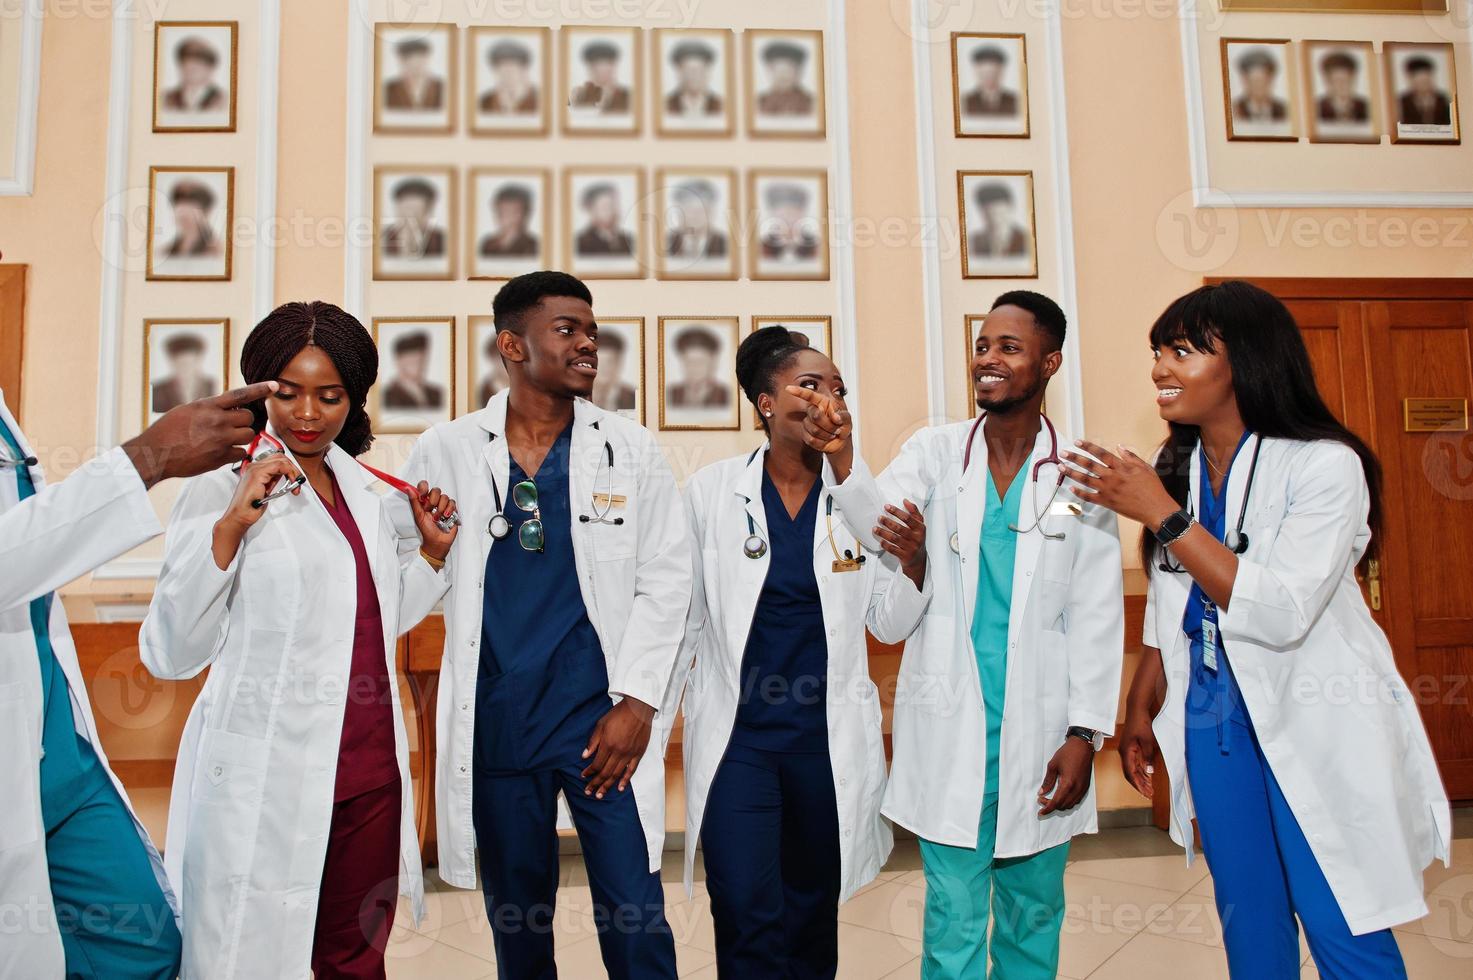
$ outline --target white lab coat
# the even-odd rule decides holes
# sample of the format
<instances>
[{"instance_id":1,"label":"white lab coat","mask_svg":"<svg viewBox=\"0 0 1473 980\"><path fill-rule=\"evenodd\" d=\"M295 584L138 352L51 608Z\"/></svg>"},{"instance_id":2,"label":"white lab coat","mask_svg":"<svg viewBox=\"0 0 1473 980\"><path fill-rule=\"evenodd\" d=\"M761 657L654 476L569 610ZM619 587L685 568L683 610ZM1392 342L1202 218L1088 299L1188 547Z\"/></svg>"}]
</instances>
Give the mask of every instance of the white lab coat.
<instances>
[{"instance_id":1,"label":"white lab coat","mask_svg":"<svg viewBox=\"0 0 1473 980\"><path fill-rule=\"evenodd\" d=\"M211 669L189 716L178 752L169 808L167 867L183 905L183 980L308 976L320 884L330 827L357 607L356 575L353 551L311 487L268 503L266 514L249 530L229 568L219 569L212 554L212 530L234 493L239 477L228 466L188 481L169 519L164 564L139 639L141 660L158 678L180 679ZM326 457L362 537L374 577L383 621L384 658L393 679L397 638L427 615L449 586L448 572L436 572L418 555L419 539L407 500L396 491L374 493L375 477L335 444ZM393 684L394 735L402 797L399 893L410 897L416 921L422 912L423 888L399 688Z\"/></svg>"},{"instance_id":2,"label":"white lab coat","mask_svg":"<svg viewBox=\"0 0 1473 980\"><path fill-rule=\"evenodd\" d=\"M0 747L0 908L8 910L0 928L0 980L40 980L62 976L66 964L52 900L40 799L39 767L42 726L42 698L37 650L27 604L152 538L161 531L142 480L124 452L116 448L84 464L59 484L47 487L40 465L29 469L38 493L18 507L17 480L9 468L0 471ZM109 766L99 738L62 603L58 597L51 605L49 629L50 644L70 687L75 730L90 742L126 805L133 811L123 787ZM134 814L135 829L148 852L165 895L178 912L157 851ZM28 455L31 450L0 394L0 416Z\"/></svg>"},{"instance_id":3,"label":"white lab coat","mask_svg":"<svg viewBox=\"0 0 1473 980\"><path fill-rule=\"evenodd\" d=\"M1417 705L1397 669L1387 638L1372 618L1353 574L1370 540L1368 492L1358 455L1340 442L1264 439L1243 527L1250 544L1240 559L1230 604L1218 611L1221 641L1263 752L1354 935L1374 931L1426 916L1422 871L1435 857L1450 861L1451 813ZM1192 578L1154 568L1150 577L1143 643L1161 650L1168 691L1153 728L1171 783L1171 835L1192 860L1192 804L1185 760L1185 700L1190 678L1190 643L1182 629ZM1246 457L1230 471L1225 511L1228 528L1235 527L1248 480ZM1200 496L1199 454L1192 454L1191 500Z\"/></svg>"},{"instance_id":4,"label":"white lab coat","mask_svg":"<svg viewBox=\"0 0 1473 980\"><path fill-rule=\"evenodd\" d=\"M743 550L750 520L764 540L770 540L762 494L765 450L720 461L699 471L685 487L686 510L691 527L695 575L691 611L668 709L672 712L685 686L683 744L686 799L685 884L690 891L695 851L711 784L730 740L742 687L742 665L755 610L773 556L770 551L754 561ZM865 624L884 642L899 642L916 626L926 600L890 557L860 547L836 510L832 518L834 548L867 556L860 571L836 573L825 512L828 490L821 492L811 554L827 633L828 744L837 806L842 902L877 875L893 847L892 831L879 812L886 776L879 696L868 670ZM835 481L826 460L821 479L826 488Z\"/></svg>"},{"instance_id":5,"label":"white lab coat","mask_svg":"<svg viewBox=\"0 0 1473 980\"><path fill-rule=\"evenodd\" d=\"M691 567L686 525L673 475L652 435L640 425L579 398L575 407L569 463L570 513L583 517L606 513L610 523L572 521L572 542L581 595L605 655L612 705L626 695L656 707L655 730L630 786L646 840L650 871L659 870L663 845L665 792L663 761L672 719L658 710L668 689L689 604ZM417 442L402 475L411 482L426 480L445 489L456 501L465 524L448 559L453 583L445 602L446 639L441 668L437 710L436 813L440 876L450 885L476 888L475 837L472 816L473 741L484 588L518 588L515 582L484 583L487 556L494 542L487 527L496 510L491 482L494 478L504 504L509 492L510 457L505 432L508 392L501 392L481 410L429 429ZM596 493L615 500L594 505ZM499 544L518 548L514 535Z\"/></svg>"},{"instance_id":6,"label":"white lab coat","mask_svg":"<svg viewBox=\"0 0 1473 980\"><path fill-rule=\"evenodd\" d=\"M965 474L962 454L972 422L960 422L918 431L877 481L857 457L850 478L832 492L857 535L873 545L872 529L885 503L925 505L928 607L903 656L895 704L892 768L883 813L928 841L975 848L985 787L986 719L971 632L978 585L980 536L986 504L987 444L979 427ZM995 855L1000 858L1031 855L1097 829L1094 784L1077 807L1040 817L1036 797L1051 758L1064 742L1070 725L1111 733L1115 727L1123 657L1122 570L1116 518L1111 511L1076 499L1066 482L1041 527L1066 539L1046 540L1038 528L1018 536L1009 621L1004 718L1001 733ZM1053 491L1057 472L1051 464L1041 467L1036 487L1030 477L1034 463L1050 453L1050 436L1043 426L1028 461L1015 478L1029 481L1022 489L1018 526L1028 528ZM1070 504L1081 505L1078 516L1063 511ZM950 548L953 532L959 537L959 554Z\"/></svg>"}]
</instances>

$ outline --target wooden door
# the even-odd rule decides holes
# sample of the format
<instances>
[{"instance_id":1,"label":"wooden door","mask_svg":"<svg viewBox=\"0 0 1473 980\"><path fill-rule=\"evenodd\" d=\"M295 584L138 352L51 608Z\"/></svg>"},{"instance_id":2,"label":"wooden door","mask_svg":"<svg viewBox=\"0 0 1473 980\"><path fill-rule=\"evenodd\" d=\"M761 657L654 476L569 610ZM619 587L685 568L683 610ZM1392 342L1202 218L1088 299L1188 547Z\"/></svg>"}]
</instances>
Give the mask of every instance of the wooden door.
<instances>
[{"instance_id":1,"label":"wooden door","mask_svg":"<svg viewBox=\"0 0 1473 980\"><path fill-rule=\"evenodd\" d=\"M7 404L14 415L20 420L21 410L21 374L24 326L24 294L26 265L5 264L0 266L0 390L4 391Z\"/></svg>"},{"instance_id":2,"label":"wooden door","mask_svg":"<svg viewBox=\"0 0 1473 980\"><path fill-rule=\"evenodd\" d=\"M1286 302L1303 332L1322 396L1340 419L1374 448L1384 468L1384 527L1378 550L1380 607L1372 612L1390 639L1399 669L1416 696L1450 798L1473 800L1473 566L1473 434L1464 423L1429 432L1409 431L1404 412L1407 398L1473 399L1473 280L1254 280ZM1369 600L1371 582L1362 580Z\"/></svg>"}]
</instances>

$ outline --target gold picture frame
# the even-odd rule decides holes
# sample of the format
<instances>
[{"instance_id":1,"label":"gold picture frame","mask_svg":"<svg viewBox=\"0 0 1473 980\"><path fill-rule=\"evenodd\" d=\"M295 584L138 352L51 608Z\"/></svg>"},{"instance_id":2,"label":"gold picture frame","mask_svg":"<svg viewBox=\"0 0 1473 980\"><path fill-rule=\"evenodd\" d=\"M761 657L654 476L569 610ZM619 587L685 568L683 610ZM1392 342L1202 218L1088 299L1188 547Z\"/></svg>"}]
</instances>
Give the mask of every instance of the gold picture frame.
<instances>
[{"instance_id":1,"label":"gold picture frame","mask_svg":"<svg viewBox=\"0 0 1473 980\"><path fill-rule=\"evenodd\" d=\"M652 240L655 256L655 279L665 280L736 281L740 274L740 233L737 219L741 213L738 200L738 176L736 168L676 166L655 169L654 189L657 213ZM669 230L665 227L664 216L670 213L671 203L668 197L672 178L711 178L722 183L725 188L725 227L719 230L724 234L727 252L724 270L708 271L703 267L690 271L672 270L667 244Z\"/></svg>"},{"instance_id":2,"label":"gold picture frame","mask_svg":"<svg viewBox=\"0 0 1473 980\"><path fill-rule=\"evenodd\" d=\"M958 138L1008 139L1029 139L1031 134L1031 116L1026 35L1021 33L961 32L952 32L950 36L950 48L953 107L954 135ZM960 80L959 44L964 39L988 39L1004 42L1016 42L1019 55L1018 89L1016 94L1021 112L1022 128L1020 132L965 132L963 126L963 97Z\"/></svg>"},{"instance_id":3,"label":"gold picture frame","mask_svg":"<svg viewBox=\"0 0 1473 980\"><path fill-rule=\"evenodd\" d=\"M453 223L460 219L457 193L455 168L447 166L423 166L388 164L374 165L372 183L373 209L372 279L376 281L450 281L457 278L456 245L458 239ZM432 176L444 179L445 195L443 214L445 218L444 239L446 269L443 274L436 272L428 274L414 271L389 272L384 269L382 249L385 226L382 210L385 179L395 177Z\"/></svg>"},{"instance_id":4,"label":"gold picture frame","mask_svg":"<svg viewBox=\"0 0 1473 980\"><path fill-rule=\"evenodd\" d=\"M373 56L373 133L377 135L451 135L455 131L457 115L457 99L460 87L457 54L456 25L449 23L423 24L389 22L373 24L374 45ZM425 35L442 33L446 63L446 72L442 81L445 103L443 124L419 125L385 123L384 86L384 50L389 40L389 34L395 31L406 31Z\"/></svg>"},{"instance_id":5,"label":"gold picture frame","mask_svg":"<svg viewBox=\"0 0 1473 980\"><path fill-rule=\"evenodd\" d=\"M1379 60L1375 55L1373 42L1360 40L1352 41L1307 39L1301 42L1304 102L1305 106L1305 128L1310 142L1318 144L1345 144L1374 145L1380 142L1382 131L1380 116L1380 98ZM1317 86L1315 81L1316 51L1322 48L1331 49L1352 49L1361 52L1366 76L1365 86L1369 131L1362 135L1327 138L1321 127L1318 110Z\"/></svg>"},{"instance_id":6,"label":"gold picture frame","mask_svg":"<svg viewBox=\"0 0 1473 980\"><path fill-rule=\"evenodd\" d=\"M736 86L734 33L730 29L710 28L658 28L653 30L650 47L650 84L656 135L663 138L729 138L734 135L738 94ZM724 67L720 74L724 78L725 96L721 114L723 121L721 127L708 129L672 127L667 121L668 99L665 89L665 40L689 37L712 39L720 52L720 57Z\"/></svg>"},{"instance_id":7,"label":"gold picture frame","mask_svg":"<svg viewBox=\"0 0 1473 980\"><path fill-rule=\"evenodd\" d=\"M792 168L760 168L747 171L746 212L749 235L747 244L748 260L748 277L754 281L826 281L831 278L830 253L832 248L829 223L829 191L827 171L822 169ZM819 226L822 232L817 249L818 267L811 271L799 270L791 273L775 272L763 269L762 202L758 192L759 182L765 179L785 177L796 180L817 181L818 190L817 213L820 219Z\"/></svg>"},{"instance_id":8,"label":"gold picture frame","mask_svg":"<svg viewBox=\"0 0 1473 980\"><path fill-rule=\"evenodd\" d=\"M152 133L222 133L235 132L237 127L239 21L157 21L154 26L154 54L152 70ZM160 123L160 106L162 94L159 88L162 76L163 42L165 33L173 29L203 29L210 30L229 29L228 123L221 125L184 126L178 125L164 125Z\"/></svg>"},{"instance_id":9,"label":"gold picture frame","mask_svg":"<svg viewBox=\"0 0 1473 980\"><path fill-rule=\"evenodd\" d=\"M145 280L150 281L198 281L223 282L231 280L233 269L234 191L235 168L231 166L210 167L206 166L151 166L149 170L148 225L146 244ZM190 274L161 272L158 268L155 239L158 228L157 210L160 176L170 174L223 174L225 178L225 216L223 226L223 272L219 274Z\"/></svg>"},{"instance_id":10,"label":"gold picture frame","mask_svg":"<svg viewBox=\"0 0 1473 980\"><path fill-rule=\"evenodd\" d=\"M532 270L551 267L553 254L552 170L545 167L522 168L510 167L471 167L467 173L465 200L465 235L466 279L473 281L506 281L521 273L502 274L478 274L477 269L481 258L477 238L480 207L485 204L477 195L478 180L482 177L533 177L540 187L537 205L541 213L540 221L534 219L531 225L540 226L541 238L537 257L528 261L535 263Z\"/></svg>"},{"instance_id":11,"label":"gold picture frame","mask_svg":"<svg viewBox=\"0 0 1473 980\"><path fill-rule=\"evenodd\" d=\"M371 319L371 331L374 344L381 352L381 366L379 382L373 388L368 407L373 432L377 434L418 434L440 422L453 420L457 416L456 385L457 364L456 353L456 316L378 316ZM386 325L411 324L443 328L448 349L442 365L446 370L445 377L444 408L436 413L437 417L423 425L403 421L387 422L385 400L390 379L384 377L382 362L387 362L393 356L381 339L382 328ZM406 412L411 409L395 409Z\"/></svg>"},{"instance_id":12,"label":"gold picture frame","mask_svg":"<svg viewBox=\"0 0 1473 980\"><path fill-rule=\"evenodd\" d=\"M547 137L551 134L552 105L557 95L553 87L551 29L544 27L514 27L498 25L472 25L466 31L465 65L465 82L466 132L473 137L515 138L520 137ZM477 90L478 73L481 69L477 53L479 39L497 35L515 37L536 36L540 70L535 73L539 82L537 123L522 126L481 126L480 94Z\"/></svg>"},{"instance_id":13,"label":"gold picture frame","mask_svg":"<svg viewBox=\"0 0 1473 980\"><path fill-rule=\"evenodd\" d=\"M597 321L601 338L605 329L611 324L628 326L633 334L636 342L633 356L637 363L636 407L632 418L641 425L645 425L648 398L645 339L645 316L598 316ZM624 414L624 410L602 406L607 411ZM604 368L601 361L600 372Z\"/></svg>"},{"instance_id":14,"label":"gold picture frame","mask_svg":"<svg viewBox=\"0 0 1473 980\"><path fill-rule=\"evenodd\" d=\"M959 170L957 174L957 197L961 251L961 269L963 279L1015 279L1019 280L1039 278L1038 259L1038 248L1034 172L1030 170ZM1005 270L992 273L972 272L973 252L969 241L970 237L966 196L966 184L968 179L985 177L1012 179L1021 179L1025 182L1027 198L1028 269L1024 271Z\"/></svg>"},{"instance_id":15,"label":"gold picture frame","mask_svg":"<svg viewBox=\"0 0 1473 980\"><path fill-rule=\"evenodd\" d=\"M559 78L560 130L565 135L585 137L639 137L643 128L643 107L645 102L644 55L641 42L644 31L637 27L605 27L584 25L564 26L559 32ZM628 113L617 113L630 118L627 126L590 126L584 123L574 123L571 113L574 90L571 79L574 38L578 34L603 35L627 35L630 70L630 83L628 93Z\"/></svg>"},{"instance_id":16,"label":"gold picture frame","mask_svg":"<svg viewBox=\"0 0 1473 980\"><path fill-rule=\"evenodd\" d=\"M1451 42L1401 42L1387 41L1382 44L1382 78L1385 91L1387 129L1392 145L1461 145L1459 96L1456 72L1456 48ZM1435 49L1440 49L1448 77L1447 96L1449 103L1450 134L1446 137L1434 136L1400 136L1401 114L1396 82L1395 63L1397 52Z\"/></svg>"},{"instance_id":17,"label":"gold picture frame","mask_svg":"<svg viewBox=\"0 0 1473 980\"><path fill-rule=\"evenodd\" d=\"M1226 134L1229 141L1261 142L1296 142L1300 139L1297 109L1296 74L1293 64L1293 43L1290 39L1276 38L1257 38L1225 37L1220 39L1220 54ZM1285 134L1249 134L1236 131L1230 50L1233 45L1252 45L1282 49L1279 64L1286 90L1285 107L1289 132Z\"/></svg>"},{"instance_id":18,"label":"gold picture frame","mask_svg":"<svg viewBox=\"0 0 1473 980\"><path fill-rule=\"evenodd\" d=\"M742 399L735 372L735 355L740 339L740 316L715 316L687 315L683 316L660 316L657 321L658 393L659 404L658 419L660 431L741 431L740 403ZM681 324L692 325L697 323L726 328L726 338L730 348L721 379L728 388L730 400L729 418L709 423L672 422L669 417L671 406L667 406L667 328L676 329Z\"/></svg>"},{"instance_id":19,"label":"gold picture frame","mask_svg":"<svg viewBox=\"0 0 1473 980\"><path fill-rule=\"evenodd\" d=\"M964 354L962 365L965 371L965 382L963 390L968 402L969 418L976 419L978 411L975 393L975 388L971 373L971 362L975 354L977 333L985 323L989 313L964 314L965 342Z\"/></svg>"},{"instance_id":20,"label":"gold picture frame","mask_svg":"<svg viewBox=\"0 0 1473 980\"><path fill-rule=\"evenodd\" d=\"M141 393L142 425L147 428L158 415L164 414L153 410L154 396L152 374L152 345L155 328L193 326L220 330L221 373L219 377L220 387L218 394L230 389L230 367L231 357L230 334L230 317L170 318L145 318L143 322L143 359Z\"/></svg>"},{"instance_id":21,"label":"gold picture frame","mask_svg":"<svg viewBox=\"0 0 1473 980\"><path fill-rule=\"evenodd\" d=\"M819 30L795 30L750 29L743 31L743 97L746 132L749 138L804 139L827 139L826 98L826 64L823 32ZM758 42L785 37L801 37L812 44L814 66L814 100L813 125L807 128L767 127L759 124L759 110L760 94L757 90L759 73L756 64Z\"/></svg>"},{"instance_id":22,"label":"gold picture frame","mask_svg":"<svg viewBox=\"0 0 1473 980\"><path fill-rule=\"evenodd\" d=\"M577 166L563 168L562 231L564 268L577 277L586 280L615 279L632 280L648 278L650 270L647 260L647 247L648 227L643 207L646 195L645 171L637 167L614 167ZM580 265L576 252L578 217L582 209L573 194L574 185L581 178L600 176L619 179L634 178L635 197L629 206L633 211L632 224L634 239L632 251L629 259L633 267L629 271L589 269L586 265Z\"/></svg>"}]
</instances>

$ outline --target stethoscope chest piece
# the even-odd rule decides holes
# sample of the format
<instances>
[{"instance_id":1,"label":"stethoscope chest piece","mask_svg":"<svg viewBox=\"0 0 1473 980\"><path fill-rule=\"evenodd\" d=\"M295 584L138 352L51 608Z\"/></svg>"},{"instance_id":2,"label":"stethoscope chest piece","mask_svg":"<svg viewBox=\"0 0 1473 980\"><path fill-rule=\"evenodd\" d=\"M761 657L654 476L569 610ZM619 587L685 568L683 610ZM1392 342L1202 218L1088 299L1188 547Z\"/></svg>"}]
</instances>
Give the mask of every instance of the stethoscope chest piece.
<instances>
[{"instance_id":1,"label":"stethoscope chest piece","mask_svg":"<svg viewBox=\"0 0 1473 980\"><path fill-rule=\"evenodd\" d=\"M744 541L743 550L746 557L753 560L760 559L766 555L768 548L767 542L759 535L754 532L748 535Z\"/></svg>"},{"instance_id":2,"label":"stethoscope chest piece","mask_svg":"<svg viewBox=\"0 0 1473 980\"><path fill-rule=\"evenodd\" d=\"M955 554L960 554L960 547L959 532L953 532L951 535L949 540L950 548Z\"/></svg>"},{"instance_id":3,"label":"stethoscope chest piece","mask_svg":"<svg viewBox=\"0 0 1473 980\"><path fill-rule=\"evenodd\" d=\"M490 520L488 527L488 533L496 540L501 540L505 538L509 535L511 526L509 520L501 513L497 513Z\"/></svg>"}]
</instances>

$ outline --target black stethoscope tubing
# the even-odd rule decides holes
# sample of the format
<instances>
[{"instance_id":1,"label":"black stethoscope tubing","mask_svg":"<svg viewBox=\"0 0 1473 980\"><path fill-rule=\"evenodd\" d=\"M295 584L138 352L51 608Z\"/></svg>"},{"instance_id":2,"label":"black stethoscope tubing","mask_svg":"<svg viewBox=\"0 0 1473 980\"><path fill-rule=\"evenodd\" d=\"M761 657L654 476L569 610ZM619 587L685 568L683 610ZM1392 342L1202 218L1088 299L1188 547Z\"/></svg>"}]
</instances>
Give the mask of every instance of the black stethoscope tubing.
<instances>
[{"instance_id":1,"label":"black stethoscope tubing","mask_svg":"<svg viewBox=\"0 0 1473 980\"><path fill-rule=\"evenodd\" d=\"M1226 535L1222 543L1236 555L1244 555L1249 545L1249 537L1243 530L1262 443L1262 437L1255 434L1255 447L1250 462L1250 468L1235 528ZM1157 566L1160 571L1174 573L1185 572L1184 568L1178 564L1173 568L1168 553L1163 551L1163 558ZM1189 499L1187 509L1195 517L1194 500ZM1207 474L1203 473L1203 478L1207 478Z\"/></svg>"}]
</instances>

